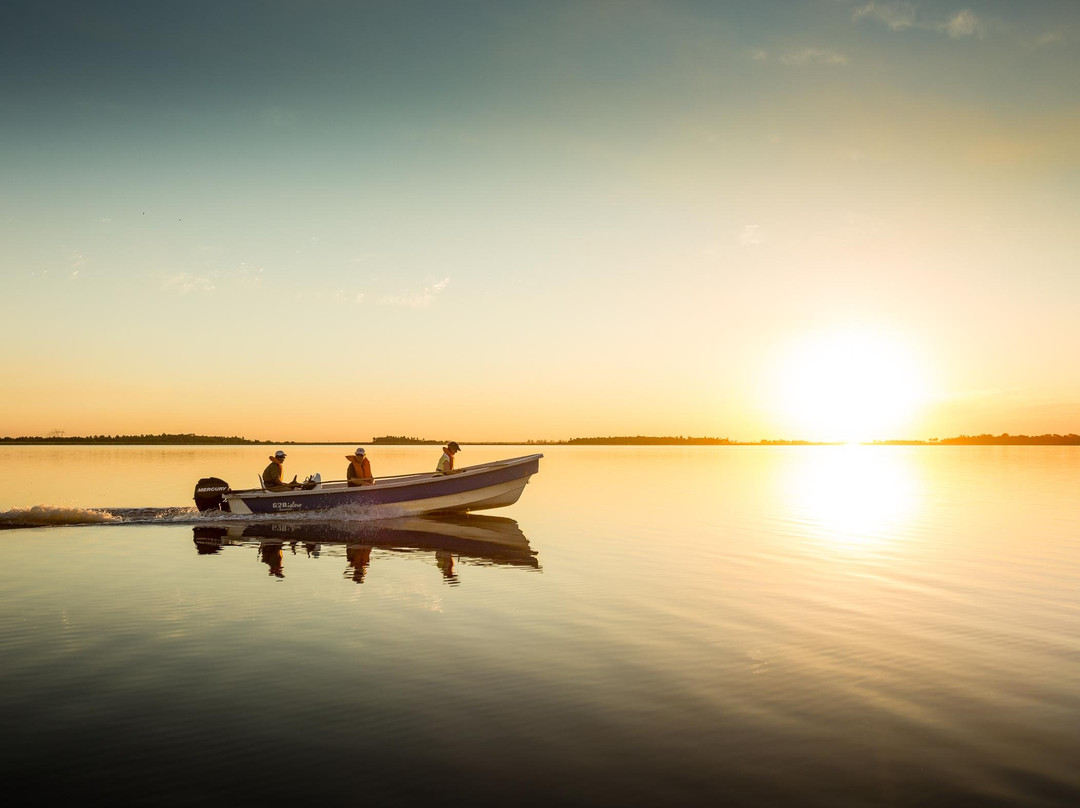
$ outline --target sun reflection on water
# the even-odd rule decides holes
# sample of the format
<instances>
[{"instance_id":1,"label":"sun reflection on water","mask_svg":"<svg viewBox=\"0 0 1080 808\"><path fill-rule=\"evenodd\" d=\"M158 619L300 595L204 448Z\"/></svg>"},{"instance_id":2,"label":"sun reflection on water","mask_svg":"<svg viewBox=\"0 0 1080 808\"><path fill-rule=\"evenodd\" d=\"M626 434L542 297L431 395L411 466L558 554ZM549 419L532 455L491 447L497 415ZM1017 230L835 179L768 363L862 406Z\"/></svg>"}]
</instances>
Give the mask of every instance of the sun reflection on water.
<instances>
[{"instance_id":1,"label":"sun reflection on water","mask_svg":"<svg viewBox=\"0 0 1080 808\"><path fill-rule=\"evenodd\" d=\"M846 445L823 452L803 453L796 457L787 482L784 500L787 520L797 525L808 535L833 547L854 550L861 548L878 550L902 540L908 534L921 506L920 488L909 454L892 447L878 447Z\"/></svg>"}]
</instances>

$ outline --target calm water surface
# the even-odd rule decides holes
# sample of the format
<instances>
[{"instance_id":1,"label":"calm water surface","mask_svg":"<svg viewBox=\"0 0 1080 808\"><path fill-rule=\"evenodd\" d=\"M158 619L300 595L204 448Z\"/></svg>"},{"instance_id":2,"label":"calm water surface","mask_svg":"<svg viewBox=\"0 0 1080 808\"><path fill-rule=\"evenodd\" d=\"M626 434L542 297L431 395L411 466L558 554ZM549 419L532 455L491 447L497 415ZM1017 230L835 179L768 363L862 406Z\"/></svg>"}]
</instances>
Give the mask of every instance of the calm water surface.
<instances>
[{"instance_id":1,"label":"calm water surface","mask_svg":"<svg viewBox=\"0 0 1080 808\"><path fill-rule=\"evenodd\" d=\"M206 519L189 510L195 480L212 474L247 487L266 463L267 447L36 447L0 448L6 479L0 523L53 523L0 532L0 695L2 770L9 793L145 804L334 802L616 805L1076 805L1080 792L1080 452L1075 447L545 447L541 469L517 505L488 515L393 522ZM348 447L289 448L288 474L343 477ZM436 447L372 448L376 476L435 467ZM466 447L460 458L470 463L533 452L533 447Z\"/></svg>"}]
</instances>

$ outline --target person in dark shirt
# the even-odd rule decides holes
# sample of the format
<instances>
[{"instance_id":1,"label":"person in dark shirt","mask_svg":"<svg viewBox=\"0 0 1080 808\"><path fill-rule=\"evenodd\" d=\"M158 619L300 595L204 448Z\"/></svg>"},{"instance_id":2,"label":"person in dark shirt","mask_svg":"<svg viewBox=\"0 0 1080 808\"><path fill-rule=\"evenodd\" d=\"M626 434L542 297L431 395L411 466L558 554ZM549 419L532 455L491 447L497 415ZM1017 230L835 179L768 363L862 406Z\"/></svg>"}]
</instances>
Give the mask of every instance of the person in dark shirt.
<instances>
[{"instance_id":1,"label":"person in dark shirt","mask_svg":"<svg viewBox=\"0 0 1080 808\"><path fill-rule=\"evenodd\" d=\"M301 487L301 484L297 482L295 474L291 483L284 483L282 479L283 475L283 464L287 454L279 449L275 454L269 457L271 462L262 473L262 479L265 488L270 491L287 491Z\"/></svg>"}]
</instances>

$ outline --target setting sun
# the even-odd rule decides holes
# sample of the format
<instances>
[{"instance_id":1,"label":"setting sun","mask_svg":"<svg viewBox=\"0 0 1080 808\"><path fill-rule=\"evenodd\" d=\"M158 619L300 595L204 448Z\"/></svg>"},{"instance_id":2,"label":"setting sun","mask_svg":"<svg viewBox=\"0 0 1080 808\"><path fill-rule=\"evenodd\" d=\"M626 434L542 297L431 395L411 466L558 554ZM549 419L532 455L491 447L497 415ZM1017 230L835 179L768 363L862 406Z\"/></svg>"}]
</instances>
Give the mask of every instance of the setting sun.
<instances>
[{"instance_id":1,"label":"setting sun","mask_svg":"<svg viewBox=\"0 0 1080 808\"><path fill-rule=\"evenodd\" d=\"M853 442L900 437L895 431L905 428L915 415L925 395L925 380L912 352L896 337L864 329L849 329L808 337L798 342L781 362L775 392L778 414L793 432L813 440Z\"/></svg>"}]
</instances>

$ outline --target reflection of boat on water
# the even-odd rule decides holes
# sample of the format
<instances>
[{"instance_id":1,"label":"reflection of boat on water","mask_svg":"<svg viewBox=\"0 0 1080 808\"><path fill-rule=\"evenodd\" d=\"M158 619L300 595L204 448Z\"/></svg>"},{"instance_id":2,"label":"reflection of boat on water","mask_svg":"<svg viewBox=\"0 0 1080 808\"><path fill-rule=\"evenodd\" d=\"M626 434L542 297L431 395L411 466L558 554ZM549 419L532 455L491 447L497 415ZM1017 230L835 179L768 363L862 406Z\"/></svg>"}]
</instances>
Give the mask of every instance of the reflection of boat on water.
<instances>
[{"instance_id":1,"label":"reflection of boat on water","mask_svg":"<svg viewBox=\"0 0 1080 808\"><path fill-rule=\"evenodd\" d=\"M358 548L374 548L405 552L432 551L452 554L465 561L537 568L539 564L535 553L515 520L503 517L461 514L440 517L422 516L372 521L316 521L305 518L231 522L210 526L194 526L194 540L199 553L213 553L228 545L256 542L261 546L295 544L319 546L322 553L333 554L334 549L347 556Z\"/></svg>"},{"instance_id":2,"label":"reflection of boat on water","mask_svg":"<svg viewBox=\"0 0 1080 808\"><path fill-rule=\"evenodd\" d=\"M466 512L504 507L515 503L532 475L538 472L541 453L466 467L448 475L425 473L380 478L372 485L350 487L347 481L321 482L312 481L300 488L284 491L270 491L261 489L233 490L220 478L204 478L196 484L194 498L199 511L222 510L244 515L326 510L342 507L362 508L369 517L390 518L436 512Z\"/></svg>"}]
</instances>

